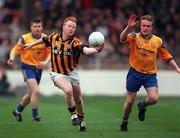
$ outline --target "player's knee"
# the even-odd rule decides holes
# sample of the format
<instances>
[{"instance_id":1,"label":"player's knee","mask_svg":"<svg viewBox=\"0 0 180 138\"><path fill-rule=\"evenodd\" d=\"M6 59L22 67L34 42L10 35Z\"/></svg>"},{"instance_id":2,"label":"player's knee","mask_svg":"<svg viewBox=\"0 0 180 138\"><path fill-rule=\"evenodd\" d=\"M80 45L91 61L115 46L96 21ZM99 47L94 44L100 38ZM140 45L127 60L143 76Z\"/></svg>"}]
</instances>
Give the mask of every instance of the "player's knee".
<instances>
[{"instance_id":1,"label":"player's knee","mask_svg":"<svg viewBox=\"0 0 180 138\"><path fill-rule=\"evenodd\" d=\"M134 100L127 100L126 103L128 105L133 105L134 104Z\"/></svg>"},{"instance_id":2,"label":"player's knee","mask_svg":"<svg viewBox=\"0 0 180 138\"><path fill-rule=\"evenodd\" d=\"M68 88L64 90L65 94L68 96L72 96L73 94L73 93L72 89L68 89Z\"/></svg>"},{"instance_id":3,"label":"player's knee","mask_svg":"<svg viewBox=\"0 0 180 138\"><path fill-rule=\"evenodd\" d=\"M39 95L39 91L34 91L34 94L33 92L31 96L35 96L38 97Z\"/></svg>"},{"instance_id":4,"label":"player's knee","mask_svg":"<svg viewBox=\"0 0 180 138\"><path fill-rule=\"evenodd\" d=\"M154 104L158 102L159 98L159 96L152 96L154 97L150 97L150 100L151 104Z\"/></svg>"},{"instance_id":5,"label":"player's knee","mask_svg":"<svg viewBox=\"0 0 180 138\"><path fill-rule=\"evenodd\" d=\"M31 95L39 95L39 89L38 88L35 88L31 89Z\"/></svg>"}]
</instances>

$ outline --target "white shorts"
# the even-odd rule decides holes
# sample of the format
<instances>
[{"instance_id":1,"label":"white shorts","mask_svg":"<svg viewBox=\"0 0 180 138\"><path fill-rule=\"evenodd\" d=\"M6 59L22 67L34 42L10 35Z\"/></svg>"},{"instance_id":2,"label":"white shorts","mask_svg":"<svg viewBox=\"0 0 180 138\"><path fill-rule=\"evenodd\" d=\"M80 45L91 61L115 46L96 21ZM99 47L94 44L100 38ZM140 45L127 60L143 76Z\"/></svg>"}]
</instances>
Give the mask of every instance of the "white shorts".
<instances>
[{"instance_id":1,"label":"white shorts","mask_svg":"<svg viewBox=\"0 0 180 138\"><path fill-rule=\"evenodd\" d=\"M69 75L60 74L56 72L51 71L50 74L51 78L54 82L59 78L64 77L68 79L74 87L75 86L76 86L80 84L80 79L77 69L76 68L71 72L67 74Z\"/></svg>"}]
</instances>

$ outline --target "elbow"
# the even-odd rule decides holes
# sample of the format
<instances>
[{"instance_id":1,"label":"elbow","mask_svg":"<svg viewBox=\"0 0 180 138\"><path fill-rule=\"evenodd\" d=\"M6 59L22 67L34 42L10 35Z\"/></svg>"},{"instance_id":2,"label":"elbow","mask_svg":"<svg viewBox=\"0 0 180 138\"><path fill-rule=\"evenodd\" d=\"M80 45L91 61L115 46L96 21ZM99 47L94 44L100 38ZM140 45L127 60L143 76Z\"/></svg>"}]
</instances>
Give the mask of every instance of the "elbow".
<instances>
[{"instance_id":1,"label":"elbow","mask_svg":"<svg viewBox=\"0 0 180 138\"><path fill-rule=\"evenodd\" d=\"M120 43L124 43L125 42L121 39L120 38Z\"/></svg>"},{"instance_id":2,"label":"elbow","mask_svg":"<svg viewBox=\"0 0 180 138\"><path fill-rule=\"evenodd\" d=\"M120 35L120 42L123 43L125 42L126 39L127 38Z\"/></svg>"},{"instance_id":3,"label":"elbow","mask_svg":"<svg viewBox=\"0 0 180 138\"><path fill-rule=\"evenodd\" d=\"M173 60L175 59L173 57L165 61L168 63L169 63Z\"/></svg>"},{"instance_id":4,"label":"elbow","mask_svg":"<svg viewBox=\"0 0 180 138\"><path fill-rule=\"evenodd\" d=\"M127 39L120 39L120 43L125 43L125 40Z\"/></svg>"}]
</instances>

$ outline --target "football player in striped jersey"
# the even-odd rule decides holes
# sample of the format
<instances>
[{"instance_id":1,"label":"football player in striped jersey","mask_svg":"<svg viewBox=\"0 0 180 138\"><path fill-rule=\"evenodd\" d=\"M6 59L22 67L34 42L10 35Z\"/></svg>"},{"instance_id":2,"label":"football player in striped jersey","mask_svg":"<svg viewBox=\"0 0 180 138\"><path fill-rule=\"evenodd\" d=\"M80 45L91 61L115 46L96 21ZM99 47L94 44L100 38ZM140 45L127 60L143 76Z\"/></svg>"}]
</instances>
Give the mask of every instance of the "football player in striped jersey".
<instances>
[{"instance_id":1,"label":"football player in striped jersey","mask_svg":"<svg viewBox=\"0 0 180 138\"><path fill-rule=\"evenodd\" d=\"M86 131L86 124L84 120L85 115L84 110L84 106L82 97L81 92L79 76L77 70L79 62L79 60L82 54L89 55L99 53L103 49L104 45L103 43L101 46L95 47L90 47L87 45L82 44L81 40L78 39L74 34L76 30L77 22L77 21L76 17L72 16L71 16L64 19L62 28L62 32L58 33L52 33L51 35L43 37L35 42L28 44L23 47L26 49L31 48L31 47L41 43L50 43L51 57L51 64L52 70L50 74L51 78L53 81L56 87L60 88L65 94L65 98L67 103L68 109L71 115L72 124L75 125L79 125L80 129L80 131Z\"/></svg>"}]
</instances>

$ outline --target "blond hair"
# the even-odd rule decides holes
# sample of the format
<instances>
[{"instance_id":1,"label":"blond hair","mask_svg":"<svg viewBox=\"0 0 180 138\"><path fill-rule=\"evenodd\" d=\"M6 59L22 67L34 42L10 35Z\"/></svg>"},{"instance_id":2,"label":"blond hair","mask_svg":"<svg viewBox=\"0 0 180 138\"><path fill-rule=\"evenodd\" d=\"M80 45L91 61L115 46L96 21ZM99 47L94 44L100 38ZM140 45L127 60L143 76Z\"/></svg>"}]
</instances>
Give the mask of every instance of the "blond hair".
<instances>
[{"instance_id":1,"label":"blond hair","mask_svg":"<svg viewBox=\"0 0 180 138\"><path fill-rule=\"evenodd\" d=\"M142 20L146 20L152 22L152 25L154 25L154 20L152 16L150 15L145 15L141 17L141 23L142 21Z\"/></svg>"},{"instance_id":2,"label":"blond hair","mask_svg":"<svg viewBox=\"0 0 180 138\"><path fill-rule=\"evenodd\" d=\"M73 16L68 16L70 17L65 18L63 22L63 26L67 21L73 21L71 22L77 23L77 18Z\"/></svg>"}]
</instances>

